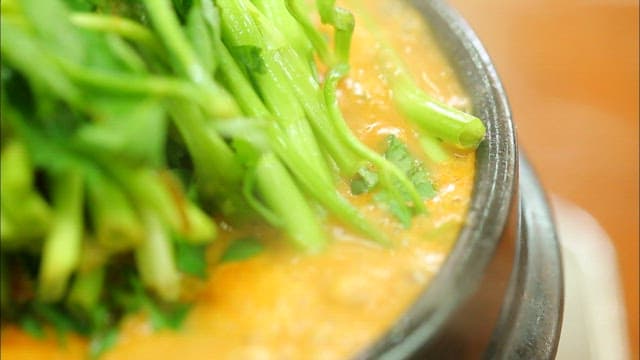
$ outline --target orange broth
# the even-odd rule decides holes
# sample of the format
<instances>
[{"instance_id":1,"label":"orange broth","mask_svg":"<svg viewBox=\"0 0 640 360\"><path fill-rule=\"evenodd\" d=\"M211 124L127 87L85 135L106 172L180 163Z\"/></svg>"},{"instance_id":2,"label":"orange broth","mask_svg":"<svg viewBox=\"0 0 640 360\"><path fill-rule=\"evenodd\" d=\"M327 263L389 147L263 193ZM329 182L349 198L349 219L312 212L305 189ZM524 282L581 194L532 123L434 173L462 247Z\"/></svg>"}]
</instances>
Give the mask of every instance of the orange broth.
<instances>
[{"instance_id":1,"label":"orange broth","mask_svg":"<svg viewBox=\"0 0 640 360\"><path fill-rule=\"evenodd\" d=\"M438 193L436 197L427 201L428 215L415 217L411 229L405 230L383 210L373 204L369 195L351 196L346 183L338 184L341 192L393 239L393 247L383 249L347 230L335 219L324 219L332 241L325 251L317 255L304 255L292 248L276 231L258 226L238 229L222 224L220 240L211 249L210 257L216 258L224 245L232 239L249 234L260 234L267 250L249 260L213 265L206 284L199 284L194 291L194 305L181 331L153 331L144 314L132 315L123 322L118 344L104 355L104 359L338 359L350 357L382 335L416 298L439 268L448 253L465 218L473 182L474 154L454 152L449 160L439 164L426 163ZM417 135L394 109L376 59L376 42L363 26L356 26L352 48L350 77L342 82L340 93L341 106L350 127L365 144L380 151L387 134L394 134L407 143L414 154L420 154ZM461 108L468 108L468 101L456 78L420 16L407 6L392 0L366 0L366 5L383 28L410 70L423 88L438 99ZM2 330L1 355L2 359L83 359L87 344L81 339L71 335L63 346L52 335L46 340L35 340L13 326Z\"/></svg>"}]
</instances>

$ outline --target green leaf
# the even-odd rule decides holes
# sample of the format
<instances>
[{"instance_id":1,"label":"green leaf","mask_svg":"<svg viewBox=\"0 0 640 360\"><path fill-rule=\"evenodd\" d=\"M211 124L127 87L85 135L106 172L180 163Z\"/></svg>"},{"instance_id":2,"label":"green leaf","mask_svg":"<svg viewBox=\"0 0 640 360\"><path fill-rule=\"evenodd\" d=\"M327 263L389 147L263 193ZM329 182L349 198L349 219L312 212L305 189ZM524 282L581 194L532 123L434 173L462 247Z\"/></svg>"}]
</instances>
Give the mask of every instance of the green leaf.
<instances>
[{"instance_id":1,"label":"green leaf","mask_svg":"<svg viewBox=\"0 0 640 360\"><path fill-rule=\"evenodd\" d=\"M85 335L87 335L89 331L88 324L82 322L72 317L70 313L66 311L61 307L54 304L46 304L35 302L32 305L33 312L37 317L42 319L53 326L56 331L59 343L64 343L68 333L73 331Z\"/></svg>"},{"instance_id":2,"label":"green leaf","mask_svg":"<svg viewBox=\"0 0 640 360\"><path fill-rule=\"evenodd\" d=\"M436 193L429 179L428 173L421 162L414 157L409 151L407 146L394 135L391 135L386 138L387 147L384 156L388 160L407 176L416 189L418 193L424 200L433 197ZM411 199L409 194L397 183L391 190L380 192L374 196L374 200L384 205L388 210L406 229L411 225L412 210L405 203Z\"/></svg>"},{"instance_id":3,"label":"green leaf","mask_svg":"<svg viewBox=\"0 0 640 360\"><path fill-rule=\"evenodd\" d=\"M437 194L432 184L428 178L428 174L424 168L420 165L421 166L416 166L408 173L408 177L415 186L419 194L425 199L431 198Z\"/></svg>"},{"instance_id":4,"label":"green leaf","mask_svg":"<svg viewBox=\"0 0 640 360\"><path fill-rule=\"evenodd\" d=\"M115 34L98 32L83 29L82 36L88 52L83 62L75 62L75 66L91 71L114 74L124 75L138 73L146 71L146 65L140 54L137 52L136 48L122 38ZM95 91L84 93L86 104L92 105L95 95L105 96L100 93Z\"/></svg>"},{"instance_id":5,"label":"green leaf","mask_svg":"<svg viewBox=\"0 0 640 360\"><path fill-rule=\"evenodd\" d=\"M264 246L254 237L249 236L244 238L238 239L231 243L222 256L220 261L223 262L241 261L250 258L259 254L264 250Z\"/></svg>"},{"instance_id":6,"label":"green leaf","mask_svg":"<svg viewBox=\"0 0 640 360\"><path fill-rule=\"evenodd\" d=\"M128 313L136 312L142 309L146 310L150 318L153 329L158 330L166 328L176 330L180 328L192 305L178 302L170 303L161 302L152 297L143 287L139 275L134 271L127 271L129 273L125 275L131 288L121 288L115 296L115 301Z\"/></svg>"},{"instance_id":7,"label":"green leaf","mask_svg":"<svg viewBox=\"0 0 640 360\"><path fill-rule=\"evenodd\" d=\"M242 64L245 70L249 73L265 74L266 70L265 64L261 55L262 49L256 46L246 45L240 46L233 46L229 48L229 50L238 63Z\"/></svg>"},{"instance_id":8,"label":"green leaf","mask_svg":"<svg viewBox=\"0 0 640 360\"><path fill-rule=\"evenodd\" d=\"M104 332L96 335L92 337L89 346L89 359L97 359L107 351L113 347L118 341L119 335L117 328L113 327L108 329Z\"/></svg>"},{"instance_id":9,"label":"green leaf","mask_svg":"<svg viewBox=\"0 0 640 360\"><path fill-rule=\"evenodd\" d=\"M23 114L17 111L10 106L3 106L2 110L4 119L8 121L17 134L21 137L28 149L33 163L36 167L41 167L53 173L58 173L58 174L80 169L83 174L95 174L98 170L95 163L72 150L67 136L59 123L55 131L43 131L42 127L38 126L32 118L26 119Z\"/></svg>"},{"instance_id":10,"label":"green leaf","mask_svg":"<svg viewBox=\"0 0 640 360\"><path fill-rule=\"evenodd\" d=\"M83 61L87 53L83 39L80 31L71 24L69 18L69 12L64 3L59 0L50 0L46 1L34 0L21 0L20 4L25 16L33 27L38 37L38 42L47 47L52 52L63 58L79 63Z\"/></svg>"},{"instance_id":11,"label":"green leaf","mask_svg":"<svg viewBox=\"0 0 640 360\"><path fill-rule=\"evenodd\" d=\"M186 22L185 32L195 52L207 73L212 74L215 68L215 57L212 44L214 34L213 33L202 12L202 8L199 6L193 6L189 12Z\"/></svg>"},{"instance_id":12,"label":"green leaf","mask_svg":"<svg viewBox=\"0 0 640 360\"><path fill-rule=\"evenodd\" d=\"M351 193L354 195L358 195L369 192L378 182L378 175L370 169L366 168L361 168L356 176L351 182Z\"/></svg>"},{"instance_id":13,"label":"green leaf","mask_svg":"<svg viewBox=\"0 0 640 360\"><path fill-rule=\"evenodd\" d=\"M8 63L20 71L28 78L31 85L37 85L56 97L61 98L76 104L80 103L81 92L64 73L53 57L49 50L47 50L40 40L17 25L3 19L0 23L0 47L2 51L2 61ZM11 95L7 96L11 99Z\"/></svg>"},{"instance_id":14,"label":"green leaf","mask_svg":"<svg viewBox=\"0 0 640 360\"><path fill-rule=\"evenodd\" d=\"M374 195L374 200L384 205L393 216L401 223L404 228L409 228L411 224L412 214L410 208L385 192L381 192Z\"/></svg>"},{"instance_id":15,"label":"green leaf","mask_svg":"<svg viewBox=\"0 0 640 360\"><path fill-rule=\"evenodd\" d=\"M121 286L113 288L112 298L113 302L118 308L123 309L125 313L131 313L139 311L142 307L147 297L146 293L142 285L138 273L129 266L122 270L122 277L119 283Z\"/></svg>"},{"instance_id":16,"label":"green leaf","mask_svg":"<svg viewBox=\"0 0 640 360\"><path fill-rule=\"evenodd\" d=\"M145 164L157 167L165 164L165 146L168 123L165 111L162 105L157 100L146 100L133 98L125 99L118 99L111 97L106 97L101 100L100 110L102 117L101 121L90 125L83 126L77 133L77 141L99 153L107 153L121 160L125 160L135 164Z\"/></svg>"},{"instance_id":17,"label":"green leaf","mask_svg":"<svg viewBox=\"0 0 640 360\"><path fill-rule=\"evenodd\" d=\"M151 319L152 327L156 330L165 329L179 330L184 322L191 307L191 304L179 303L163 306L150 300L146 301L146 307L149 312L149 315Z\"/></svg>"},{"instance_id":18,"label":"green leaf","mask_svg":"<svg viewBox=\"0 0 640 360\"><path fill-rule=\"evenodd\" d=\"M389 135L386 140L388 146L384 156L409 177L412 182L423 199L428 199L436 195L436 193L430 180L429 179L429 175L422 162L416 159L409 151L408 147L394 135Z\"/></svg>"},{"instance_id":19,"label":"green leaf","mask_svg":"<svg viewBox=\"0 0 640 360\"><path fill-rule=\"evenodd\" d=\"M176 261L177 267L181 272L201 278L205 279L207 272L206 249L206 245L195 245L187 243L183 241L176 241Z\"/></svg>"},{"instance_id":20,"label":"green leaf","mask_svg":"<svg viewBox=\"0 0 640 360\"><path fill-rule=\"evenodd\" d=\"M398 168L405 173L408 173L413 167L414 160L410 154L408 149L405 144L400 141L397 137L393 135L389 135L386 139L387 146L387 150L385 152L385 158L392 162Z\"/></svg>"},{"instance_id":21,"label":"green leaf","mask_svg":"<svg viewBox=\"0 0 640 360\"><path fill-rule=\"evenodd\" d=\"M24 316L20 321L20 325L21 329L31 336L38 339L41 339L45 337L44 328L43 330L42 324L33 316L28 314Z\"/></svg>"},{"instance_id":22,"label":"green leaf","mask_svg":"<svg viewBox=\"0 0 640 360\"><path fill-rule=\"evenodd\" d=\"M92 331L94 334L98 334L102 332L107 331L109 327L114 325L116 325L112 323L114 319L113 318L114 309L108 307L106 302L102 302L95 305L91 310L89 314L86 314L92 326ZM109 285L113 287L113 283ZM121 286L123 284L117 284Z\"/></svg>"}]
</instances>

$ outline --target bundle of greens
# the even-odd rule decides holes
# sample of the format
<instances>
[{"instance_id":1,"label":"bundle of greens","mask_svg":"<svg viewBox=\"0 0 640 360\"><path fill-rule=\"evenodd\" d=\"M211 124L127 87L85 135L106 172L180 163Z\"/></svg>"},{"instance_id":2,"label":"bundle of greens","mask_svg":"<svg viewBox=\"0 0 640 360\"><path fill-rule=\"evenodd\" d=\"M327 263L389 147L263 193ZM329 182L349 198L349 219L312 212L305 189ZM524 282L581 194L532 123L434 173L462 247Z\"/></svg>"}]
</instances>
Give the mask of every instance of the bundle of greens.
<instances>
[{"instance_id":1,"label":"bundle of greens","mask_svg":"<svg viewBox=\"0 0 640 360\"><path fill-rule=\"evenodd\" d=\"M114 341L117 322L130 311L147 310L155 327L177 327L186 312L182 282L185 278L206 276L205 250L217 235L216 219L234 222L261 220L281 229L291 242L307 253L319 252L328 243L318 211L320 207L363 236L385 246L390 241L335 189L339 180L347 179L354 194L370 192L407 227L413 215L424 212L424 200L434 194L427 172L398 139L390 138L384 154L365 147L349 130L338 107L337 86L348 73L349 52L355 17L332 0L318 0L314 7L302 0L2 0L1 5L1 256L2 321L15 321L35 335L42 335L42 323L52 324L61 334L71 330L93 337L92 352L97 354ZM389 46L379 53L384 61L395 64L388 79L398 108L418 127L426 150L435 158L442 158L441 141L463 148L475 148L485 135L481 120L434 101L417 87ZM310 11L318 11L321 22L334 28L331 42L314 24ZM256 242L243 242L252 246L244 250L235 244L223 260L256 251ZM329 70L319 74L319 61Z\"/></svg>"}]
</instances>

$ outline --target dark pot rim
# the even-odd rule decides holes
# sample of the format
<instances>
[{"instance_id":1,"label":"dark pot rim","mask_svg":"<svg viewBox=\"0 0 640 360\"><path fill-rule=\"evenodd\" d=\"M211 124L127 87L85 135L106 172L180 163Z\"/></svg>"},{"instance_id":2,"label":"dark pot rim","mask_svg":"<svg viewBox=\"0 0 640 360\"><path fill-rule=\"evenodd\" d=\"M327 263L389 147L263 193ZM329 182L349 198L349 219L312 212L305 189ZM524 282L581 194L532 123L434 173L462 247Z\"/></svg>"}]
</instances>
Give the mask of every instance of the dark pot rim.
<instances>
[{"instance_id":1,"label":"dark pot rim","mask_svg":"<svg viewBox=\"0 0 640 360\"><path fill-rule=\"evenodd\" d=\"M517 231L517 250L509 287L505 294L501 309L500 315L485 353L485 358L510 359L554 359L557 351L562 326L564 302L564 283L560 247L551 210L544 191L525 155L521 152L519 158L519 200L518 213L519 225Z\"/></svg>"},{"instance_id":2,"label":"dark pot rim","mask_svg":"<svg viewBox=\"0 0 640 360\"><path fill-rule=\"evenodd\" d=\"M473 103L474 114L483 119L487 128L487 136L478 149L476 161L476 176L466 223L461 230L456 243L440 270L412 307L407 311L384 337L360 354L356 358L405 358L429 342L461 303L469 297L479 285L500 241L513 205L517 187L518 154L515 133L507 98L495 69L486 51L477 37L462 17L442 0L427 1L411 1L416 9L422 13L440 46L452 65Z\"/></svg>"}]
</instances>

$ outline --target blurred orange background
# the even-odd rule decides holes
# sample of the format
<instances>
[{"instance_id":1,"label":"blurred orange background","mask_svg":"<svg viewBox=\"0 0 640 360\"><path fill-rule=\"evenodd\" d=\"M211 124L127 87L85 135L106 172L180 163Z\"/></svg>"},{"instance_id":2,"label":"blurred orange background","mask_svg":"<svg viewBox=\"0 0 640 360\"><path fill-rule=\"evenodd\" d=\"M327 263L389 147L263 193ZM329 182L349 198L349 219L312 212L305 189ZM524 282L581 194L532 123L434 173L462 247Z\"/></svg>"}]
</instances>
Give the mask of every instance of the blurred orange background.
<instances>
[{"instance_id":1,"label":"blurred orange background","mask_svg":"<svg viewBox=\"0 0 640 360\"><path fill-rule=\"evenodd\" d=\"M639 44L638 1L631 0L450 0L476 31L495 63L510 100L520 143L537 170L546 189L577 204L592 214L608 232L617 251L625 294L632 358L638 358L638 313L639 223L638 219L639 185L638 173L639 103Z\"/></svg>"}]
</instances>

